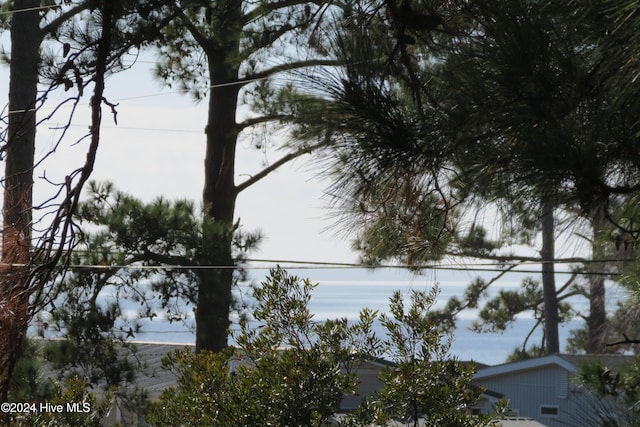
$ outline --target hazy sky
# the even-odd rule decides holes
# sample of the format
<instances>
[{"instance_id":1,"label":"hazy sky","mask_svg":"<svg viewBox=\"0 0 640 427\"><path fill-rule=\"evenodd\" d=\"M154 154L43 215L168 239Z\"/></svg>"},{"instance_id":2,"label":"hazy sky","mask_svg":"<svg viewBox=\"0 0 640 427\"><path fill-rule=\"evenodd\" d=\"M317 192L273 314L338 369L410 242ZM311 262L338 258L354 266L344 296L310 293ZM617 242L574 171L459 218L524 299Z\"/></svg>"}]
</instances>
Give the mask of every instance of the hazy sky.
<instances>
[{"instance_id":1,"label":"hazy sky","mask_svg":"<svg viewBox=\"0 0 640 427\"><path fill-rule=\"evenodd\" d=\"M153 57L149 55L131 69L108 78L105 95L109 101L118 103L117 127L108 109L104 109L102 137L93 179L114 181L119 189L148 201L160 195L171 199L184 198L200 202L204 178L203 170L207 100L195 105L191 97L165 87L152 75ZM265 235L260 251L254 254L254 258L315 261L352 262L357 260L357 255L350 250L349 239L335 235L338 230L326 231L333 221L323 196L327 183L321 183L309 164L309 155L292 162L240 194L236 214L246 230L260 228ZM85 100L76 113L74 124L58 149L56 154L47 159L37 171L38 176L46 175L49 180L61 179L72 170L81 165L86 154L86 143L74 144L79 136L86 133L89 122L89 96ZM237 182L241 182L247 175L257 173L266 163L276 161L282 153L269 146L265 153L251 147L250 140L240 141L237 153ZM51 129L66 120L66 113L58 113L55 119L38 127L37 156L46 153L57 139L60 131ZM8 67L4 64L0 69L0 103L7 104ZM51 189L36 178L36 200L46 197ZM46 104L52 107L69 94L59 91ZM39 114L41 118L50 111L46 109Z\"/></svg>"}]
</instances>

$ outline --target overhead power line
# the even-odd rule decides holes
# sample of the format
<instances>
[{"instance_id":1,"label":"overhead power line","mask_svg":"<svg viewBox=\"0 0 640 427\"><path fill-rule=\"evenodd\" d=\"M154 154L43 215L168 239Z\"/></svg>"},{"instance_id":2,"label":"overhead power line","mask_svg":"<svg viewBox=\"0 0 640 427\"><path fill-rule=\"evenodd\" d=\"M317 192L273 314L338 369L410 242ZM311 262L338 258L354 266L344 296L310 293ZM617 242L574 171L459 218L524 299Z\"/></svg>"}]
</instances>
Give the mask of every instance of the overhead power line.
<instances>
[{"instance_id":1,"label":"overhead power line","mask_svg":"<svg viewBox=\"0 0 640 427\"><path fill-rule=\"evenodd\" d=\"M0 15L4 16L8 15L12 15L18 13L33 11L37 11L44 10L59 8L62 6L58 5L53 4L55 5L46 5L35 7L19 9L16 10L0 11Z\"/></svg>"},{"instance_id":2,"label":"overhead power line","mask_svg":"<svg viewBox=\"0 0 640 427\"><path fill-rule=\"evenodd\" d=\"M529 269L518 269L510 265L491 264L467 265L453 265L441 264L417 266L413 265L402 265L392 264L375 266L355 263L323 262L315 262L288 260L248 260L246 261L270 264L263 266L238 264L238 265L117 265L91 264L72 264L64 267L71 270L94 270L98 271L123 270L147 270L151 271L158 270L214 270L233 269L256 270L265 270L279 266L285 269L296 270L330 270L353 269L384 269L417 270L479 272L499 273L504 272L526 274L540 274L541 270ZM591 276L619 276L623 273L600 271L581 271L577 274ZM576 274L576 271L561 270L554 273L558 275L567 275ZM24 267L24 264L0 264L0 266L11 267Z\"/></svg>"},{"instance_id":3,"label":"overhead power line","mask_svg":"<svg viewBox=\"0 0 640 427\"><path fill-rule=\"evenodd\" d=\"M126 126L106 126L105 125L101 126L102 129L117 130L133 131L156 132L162 132L185 133L200 134L204 134L204 131L200 130L187 129L167 128L136 127ZM69 127L80 127L87 128L90 126L86 124L70 124ZM49 128L54 130L60 127L56 125Z\"/></svg>"}]
</instances>

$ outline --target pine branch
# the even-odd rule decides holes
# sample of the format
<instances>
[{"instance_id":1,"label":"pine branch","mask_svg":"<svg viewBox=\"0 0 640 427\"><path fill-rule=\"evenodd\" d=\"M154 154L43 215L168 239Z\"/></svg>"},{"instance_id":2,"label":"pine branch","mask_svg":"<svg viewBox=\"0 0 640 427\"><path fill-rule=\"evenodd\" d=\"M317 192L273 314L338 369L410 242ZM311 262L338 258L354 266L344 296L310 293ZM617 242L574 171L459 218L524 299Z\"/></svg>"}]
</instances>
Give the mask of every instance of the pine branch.
<instances>
[{"instance_id":1,"label":"pine branch","mask_svg":"<svg viewBox=\"0 0 640 427\"><path fill-rule=\"evenodd\" d=\"M618 346L616 345L635 344L640 344L640 339L632 339L628 338L626 334L622 334L624 338L625 339L617 342L606 344L607 347Z\"/></svg>"},{"instance_id":2,"label":"pine branch","mask_svg":"<svg viewBox=\"0 0 640 427\"><path fill-rule=\"evenodd\" d=\"M50 33L54 32L63 23L76 15L84 10L89 9L89 7L93 5L94 2L90 1L84 1L84 2L70 9L51 21L40 30L40 36L43 38Z\"/></svg>"},{"instance_id":3,"label":"pine branch","mask_svg":"<svg viewBox=\"0 0 640 427\"><path fill-rule=\"evenodd\" d=\"M185 26L194 39L205 51L205 53L209 53L206 51L210 50L211 42L197 27L186 15L182 10L177 10L177 16L180 20Z\"/></svg>"},{"instance_id":4,"label":"pine branch","mask_svg":"<svg viewBox=\"0 0 640 427\"><path fill-rule=\"evenodd\" d=\"M285 8L289 8L295 6L307 4L314 4L318 6L322 6L328 3L323 0L314 1L304 0L284 0L278 2L268 3L264 4L259 7L253 8L251 11L244 15L243 20L244 24L249 23L259 18L267 15L274 11Z\"/></svg>"},{"instance_id":5,"label":"pine branch","mask_svg":"<svg viewBox=\"0 0 640 427\"><path fill-rule=\"evenodd\" d=\"M191 266L196 266L192 259L188 257L179 255L168 255L155 252L145 249L143 253L137 254L132 256L126 260L125 265L130 265L139 262L151 262L156 263L159 265L180 267Z\"/></svg>"},{"instance_id":6,"label":"pine branch","mask_svg":"<svg viewBox=\"0 0 640 427\"><path fill-rule=\"evenodd\" d=\"M296 151L290 153L281 158L255 175L254 175L236 187L237 193L239 193L262 179L285 164L299 157L304 154L310 153L321 147L325 146L329 143L325 141L314 145L307 146Z\"/></svg>"},{"instance_id":7,"label":"pine branch","mask_svg":"<svg viewBox=\"0 0 640 427\"><path fill-rule=\"evenodd\" d=\"M475 252L474 251L462 250L464 251L452 252L447 252L446 255L457 257L467 257L479 259L483 259L507 263L510 262L535 262L540 263L541 261L540 257L530 256L504 255L494 255ZM571 257L567 258L557 258L552 261L555 263L561 262L564 263L581 263L593 261L580 257Z\"/></svg>"},{"instance_id":8,"label":"pine branch","mask_svg":"<svg viewBox=\"0 0 640 427\"><path fill-rule=\"evenodd\" d=\"M253 74L248 75L238 80L234 84L243 86L255 81L265 79L282 72L306 68L321 66L339 66L343 64L343 61L332 59L316 59L312 60L308 60L292 62L281 64Z\"/></svg>"},{"instance_id":9,"label":"pine branch","mask_svg":"<svg viewBox=\"0 0 640 427\"><path fill-rule=\"evenodd\" d=\"M294 116L287 114L275 114L271 115L263 116L252 118L247 119L237 124L237 126L240 130L245 129L249 127L264 123L275 121L283 121L288 119L292 119Z\"/></svg>"}]
</instances>

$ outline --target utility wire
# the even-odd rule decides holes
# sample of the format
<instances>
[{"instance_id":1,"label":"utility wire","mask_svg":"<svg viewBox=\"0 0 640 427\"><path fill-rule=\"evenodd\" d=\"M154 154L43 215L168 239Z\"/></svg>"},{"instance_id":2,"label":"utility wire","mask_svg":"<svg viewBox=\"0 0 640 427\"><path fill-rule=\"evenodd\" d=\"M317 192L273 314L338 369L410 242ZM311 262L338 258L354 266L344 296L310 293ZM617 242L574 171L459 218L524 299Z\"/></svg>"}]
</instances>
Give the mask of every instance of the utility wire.
<instances>
[{"instance_id":1,"label":"utility wire","mask_svg":"<svg viewBox=\"0 0 640 427\"><path fill-rule=\"evenodd\" d=\"M203 131L189 129L165 128L134 127L116 125L118 126L102 126L102 129L118 130L135 131L160 132L189 133L194 134L204 134ZM86 128L89 126L85 124L70 124L69 127L82 127ZM59 129L58 125L48 128L54 130Z\"/></svg>"},{"instance_id":2,"label":"utility wire","mask_svg":"<svg viewBox=\"0 0 640 427\"><path fill-rule=\"evenodd\" d=\"M50 9L59 8L62 6L58 5L54 5L56 4L52 5L47 5L29 8L25 8L21 9L5 11L0 11L0 15L4 16L5 15L12 15L18 13L33 11L47 10Z\"/></svg>"},{"instance_id":3,"label":"utility wire","mask_svg":"<svg viewBox=\"0 0 640 427\"><path fill-rule=\"evenodd\" d=\"M151 94L133 96L113 99L112 102L120 102L124 101L162 96L174 94L182 94L182 91L171 91L167 92L159 92ZM209 89L218 88L248 83L272 78L274 76L266 76L252 79L233 81L211 85L207 85ZM11 110L6 113L9 114L15 114L42 110L44 111L53 109L58 107L39 107L26 110ZM78 104L81 105L89 105L89 102Z\"/></svg>"},{"instance_id":4,"label":"utility wire","mask_svg":"<svg viewBox=\"0 0 640 427\"><path fill-rule=\"evenodd\" d=\"M273 79L275 75L268 75L249 79L239 78L235 80L227 82L207 85L207 89L212 89L225 87L239 85L244 85L255 82L265 80ZM167 92L159 92L151 94L132 96L113 99L112 102L117 102L154 97L163 96L173 94L184 94L184 91L171 91ZM58 107L50 107L44 108L40 107L38 108L23 110L11 110L6 113L8 114L12 114L36 111L40 109L44 110L56 108ZM82 105L89 105L89 103L83 104ZM282 78L279 74L278 78ZM295 83L295 81L291 81L291 83Z\"/></svg>"},{"instance_id":5,"label":"utility wire","mask_svg":"<svg viewBox=\"0 0 640 427\"><path fill-rule=\"evenodd\" d=\"M273 261L274 265L268 266L232 265L130 265L72 264L64 267L70 270L88 270L101 271L124 270L148 271L161 270L220 270L231 269L254 270L264 270L278 266L291 270L320 270L365 269L373 270L378 269L424 270L445 271L486 272L497 273L504 272L526 274L540 274L541 270L525 269L516 269L494 265L498 268L467 266L441 265L424 265L420 266L410 265L373 265L338 263L313 263L290 261ZM588 276L621 276L623 273L615 272L593 271L582 271L577 274ZM559 270L553 273L559 275L573 275L574 271ZM8 264L0 263L0 267L24 267L24 264ZM280 265L286 263L291 265Z\"/></svg>"},{"instance_id":6,"label":"utility wire","mask_svg":"<svg viewBox=\"0 0 640 427\"><path fill-rule=\"evenodd\" d=\"M514 256L511 259L507 254L496 260L489 260L486 262L476 262L434 263L421 265L395 264L384 264L374 265L351 262L319 261L309 260L276 259L260 258L245 258L243 262L271 264L274 265L285 264L338 268L422 268L426 269L433 268L444 268L451 267L455 268L468 266L475 267L497 267L519 265L570 264L585 264L627 262L633 262L638 261L634 258L605 259L561 258L545 261L538 259ZM94 253L90 251L81 249L74 249L73 253L86 256ZM459 258L476 258L470 255L457 254L450 255ZM196 268L199 266L185 265L177 265L174 267L191 268ZM206 265L201 265L200 267L211 268L224 266ZM110 251L105 254L116 255L121 253L114 251ZM123 267L126 265L111 265L114 267ZM269 267L254 267L260 269ZM226 267L235 268L232 265ZM102 255L106 252L100 252Z\"/></svg>"},{"instance_id":7,"label":"utility wire","mask_svg":"<svg viewBox=\"0 0 640 427\"><path fill-rule=\"evenodd\" d=\"M530 259L518 259L515 257L509 260L509 256L504 256L504 259L482 263L468 263L469 265L478 266L499 266L503 264L513 265L513 263L522 264L581 264L600 263L623 262L629 262L636 261L636 258L613 259L591 259L569 258L562 258L546 261ZM350 267L354 266L361 267L379 267L360 263L350 263L323 261L289 260L263 259L249 258L246 260L250 262L269 263L280 263L301 264L318 265L345 266ZM462 263L451 264L436 263L424 265L424 268L435 267L457 266ZM384 264L379 266L382 267L396 267L397 265ZM407 267L420 267L415 265L404 265ZM462 254L459 254L458 257L466 257ZM473 258L467 255L466 258Z\"/></svg>"}]
</instances>

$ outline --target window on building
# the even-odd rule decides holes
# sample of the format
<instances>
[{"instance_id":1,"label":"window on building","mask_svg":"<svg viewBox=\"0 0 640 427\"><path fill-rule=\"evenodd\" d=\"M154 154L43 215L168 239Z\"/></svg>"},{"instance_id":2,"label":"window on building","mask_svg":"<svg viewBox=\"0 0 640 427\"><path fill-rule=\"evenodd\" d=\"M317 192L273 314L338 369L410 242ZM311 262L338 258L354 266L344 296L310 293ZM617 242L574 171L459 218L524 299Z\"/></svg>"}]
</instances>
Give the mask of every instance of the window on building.
<instances>
[{"instance_id":1,"label":"window on building","mask_svg":"<svg viewBox=\"0 0 640 427\"><path fill-rule=\"evenodd\" d=\"M541 405L540 408L540 415L542 416L557 417L559 412L559 407L555 405Z\"/></svg>"}]
</instances>

